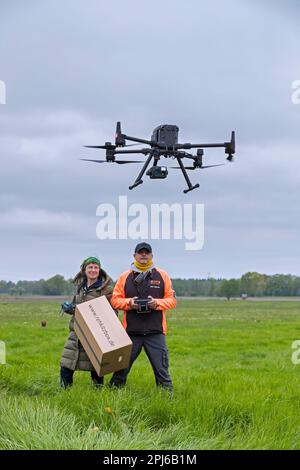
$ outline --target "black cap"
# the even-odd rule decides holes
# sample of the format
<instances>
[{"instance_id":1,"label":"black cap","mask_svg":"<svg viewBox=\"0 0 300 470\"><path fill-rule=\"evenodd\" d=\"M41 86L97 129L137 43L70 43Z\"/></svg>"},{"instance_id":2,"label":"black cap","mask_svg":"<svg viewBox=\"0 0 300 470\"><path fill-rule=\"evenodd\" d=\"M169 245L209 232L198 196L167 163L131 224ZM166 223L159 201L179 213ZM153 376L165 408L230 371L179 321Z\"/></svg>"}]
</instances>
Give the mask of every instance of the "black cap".
<instances>
[{"instance_id":1,"label":"black cap","mask_svg":"<svg viewBox=\"0 0 300 470\"><path fill-rule=\"evenodd\" d=\"M138 244L135 249L135 253L137 253L144 249L145 250L146 250L150 253L152 253L152 249L150 245L148 243L142 242Z\"/></svg>"}]
</instances>

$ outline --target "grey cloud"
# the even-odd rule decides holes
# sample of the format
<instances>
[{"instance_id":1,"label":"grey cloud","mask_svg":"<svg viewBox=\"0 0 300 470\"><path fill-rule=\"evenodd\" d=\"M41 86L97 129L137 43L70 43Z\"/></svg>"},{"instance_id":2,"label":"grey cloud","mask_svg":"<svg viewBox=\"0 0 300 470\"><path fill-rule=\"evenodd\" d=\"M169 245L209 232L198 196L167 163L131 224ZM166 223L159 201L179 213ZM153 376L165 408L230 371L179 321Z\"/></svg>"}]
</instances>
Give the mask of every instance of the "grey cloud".
<instances>
[{"instance_id":1,"label":"grey cloud","mask_svg":"<svg viewBox=\"0 0 300 470\"><path fill-rule=\"evenodd\" d=\"M7 84L7 104L0 107L0 141L1 169L0 212L2 248L0 277L16 279L29 276L35 278L60 272L72 275L87 252L98 253L116 276L128 263L135 241L96 240L96 206L102 202L117 204L119 194L128 195L128 202L205 203L206 237L204 249L196 253L184 251L184 241L153 242L159 262L175 276L237 275L249 269L273 272L299 272L297 257L299 228L297 213L299 205L299 107L291 103L291 82L300 78L299 53L299 33L293 18L297 16L297 3L246 2L215 0L209 3L172 1L144 3L134 0L127 2L72 1L54 2L1 2L0 50L1 54L1 77ZM193 182L200 182L201 189L184 196L185 181L179 172L172 172L166 181L151 181L145 177L144 185L129 193L128 187L139 171L139 165L117 166L81 162L79 158L104 158L102 151L82 148L83 144L97 144L113 139L115 122L121 118L126 133L149 138L154 126L166 122L180 125L180 141L226 141L234 128L237 132L237 154L235 164L210 170L189 173ZM206 162L224 162L223 151L207 151ZM11 264L9 253L14 253L19 265ZM27 224L22 223L22 214L27 214Z\"/></svg>"}]
</instances>

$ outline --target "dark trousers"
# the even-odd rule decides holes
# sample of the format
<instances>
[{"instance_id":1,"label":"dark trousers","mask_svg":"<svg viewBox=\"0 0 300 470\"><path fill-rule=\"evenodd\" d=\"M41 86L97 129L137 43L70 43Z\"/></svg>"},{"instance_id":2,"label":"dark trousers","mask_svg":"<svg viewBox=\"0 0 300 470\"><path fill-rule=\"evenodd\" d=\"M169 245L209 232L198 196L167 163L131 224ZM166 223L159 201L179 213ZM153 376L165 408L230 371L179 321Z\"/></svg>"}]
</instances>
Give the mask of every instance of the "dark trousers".
<instances>
[{"instance_id":1,"label":"dark trousers","mask_svg":"<svg viewBox=\"0 0 300 470\"><path fill-rule=\"evenodd\" d=\"M170 390L172 390L172 381L168 369L169 365L168 356L168 352L165 339L165 335L161 334L150 334L145 336L139 335L129 335L133 345L129 366L125 369L115 372L110 381L110 386L120 387L126 384L127 377L134 362L137 359L143 347L147 355L153 369L157 386L161 386Z\"/></svg>"},{"instance_id":2,"label":"dark trousers","mask_svg":"<svg viewBox=\"0 0 300 470\"><path fill-rule=\"evenodd\" d=\"M60 374L60 383L62 388L66 388L72 386L73 382L73 376L75 371L72 370L65 367L61 367ZM90 372L92 381L95 386L99 386L103 385L104 381L104 379L102 376L98 376L98 375L95 370L94 370Z\"/></svg>"}]
</instances>

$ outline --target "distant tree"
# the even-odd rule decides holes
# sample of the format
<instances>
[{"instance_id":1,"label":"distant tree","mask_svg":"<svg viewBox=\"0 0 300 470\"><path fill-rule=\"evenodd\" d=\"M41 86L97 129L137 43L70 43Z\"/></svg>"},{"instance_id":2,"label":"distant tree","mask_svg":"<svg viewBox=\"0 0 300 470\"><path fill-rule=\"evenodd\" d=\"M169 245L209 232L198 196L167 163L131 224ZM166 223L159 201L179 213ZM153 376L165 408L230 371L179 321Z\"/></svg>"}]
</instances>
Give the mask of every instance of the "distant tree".
<instances>
[{"instance_id":1,"label":"distant tree","mask_svg":"<svg viewBox=\"0 0 300 470\"><path fill-rule=\"evenodd\" d=\"M267 283L266 280L266 276L262 274L260 274L256 272L248 272L241 277L241 290L243 293L247 293L248 296L260 296L265 295L265 291Z\"/></svg>"},{"instance_id":2,"label":"distant tree","mask_svg":"<svg viewBox=\"0 0 300 470\"><path fill-rule=\"evenodd\" d=\"M25 294L26 291L25 290L23 287L20 287L16 285L17 286L12 287L10 290L10 295L20 296Z\"/></svg>"},{"instance_id":3,"label":"distant tree","mask_svg":"<svg viewBox=\"0 0 300 470\"><path fill-rule=\"evenodd\" d=\"M208 296L212 297L216 296L218 283L217 282L215 279L211 278L210 278L207 280L208 284Z\"/></svg>"},{"instance_id":4,"label":"distant tree","mask_svg":"<svg viewBox=\"0 0 300 470\"><path fill-rule=\"evenodd\" d=\"M220 290L220 294L224 297L226 297L229 301L230 299L230 298L238 296L240 291L240 281L236 279L232 279L228 280L224 280L221 285Z\"/></svg>"},{"instance_id":5,"label":"distant tree","mask_svg":"<svg viewBox=\"0 0 300 470\"><path fill-rule=\"evenodd\" d=\"M6 281L1 280L0 283L0 294L7 293L7 285Z\"/></svg>"},{"instance_id":6,"label":"distant tree","mask_svg":"<svg viewBox=\"0 0 300 470\"><path fill-rule=\"evenodd\" d=\"M57 274L46 281L46 286L47 294L45 295L63 295L65 291L65 281L63 276Z\"/></svg>"}]
</instances>

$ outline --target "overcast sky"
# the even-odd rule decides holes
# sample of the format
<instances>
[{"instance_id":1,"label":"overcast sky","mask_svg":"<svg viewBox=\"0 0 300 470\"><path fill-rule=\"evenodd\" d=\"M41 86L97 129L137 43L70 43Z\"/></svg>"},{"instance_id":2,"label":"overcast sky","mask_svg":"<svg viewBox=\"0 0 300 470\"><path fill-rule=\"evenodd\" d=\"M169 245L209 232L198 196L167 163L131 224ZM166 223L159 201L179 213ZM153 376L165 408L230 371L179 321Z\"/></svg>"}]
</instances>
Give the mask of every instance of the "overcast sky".
<instances>
[{"instance_id":1,"label":"overcast sky","mask_svg":"<svg viewBox=\"0 0 300 470\"><path fill-rule=\"evenodd\" d=\"M300 274L299 212L300 200L300 106L292 103L292 81L300 80L299 31L300 5L298 1L212 0L123 1L83 0L14 1L0 0L0 79L6 83L6 105L0 104L0 234L0 279L10 280L47 278L59 272L68 278L76 272L82 259L91 254L99 256L103 266L115 278L129 266L137 240L99 240L96 236L97 206L103 202L117 205L119 195L128 196L128 204L143 203L150 209L152 203L205 204L205 243L200 251L185 251L185 240L151 240L157 264L168 271L172 277L236 277L248 271ZM144 176L144 184L132 191L127 190L141 168L137 165L103 165L80 161L80 158L104 158L102 151L83 148L85 144L97 145L113 139L116 120L120 120L126 134L149 138L156 125L166 123L179 125L181 142L229 141L231 129L237 132L237 151L235 162L218 168L189 173L193 183L200 182L200 188L184 196L185 183L181 172L170 170L167 180L154 181ZM206 153L205 163L224 163L226 158L221 148ZM162 160L162 164L172 165L173 161Z\"/></svg>"}]
</instances>

